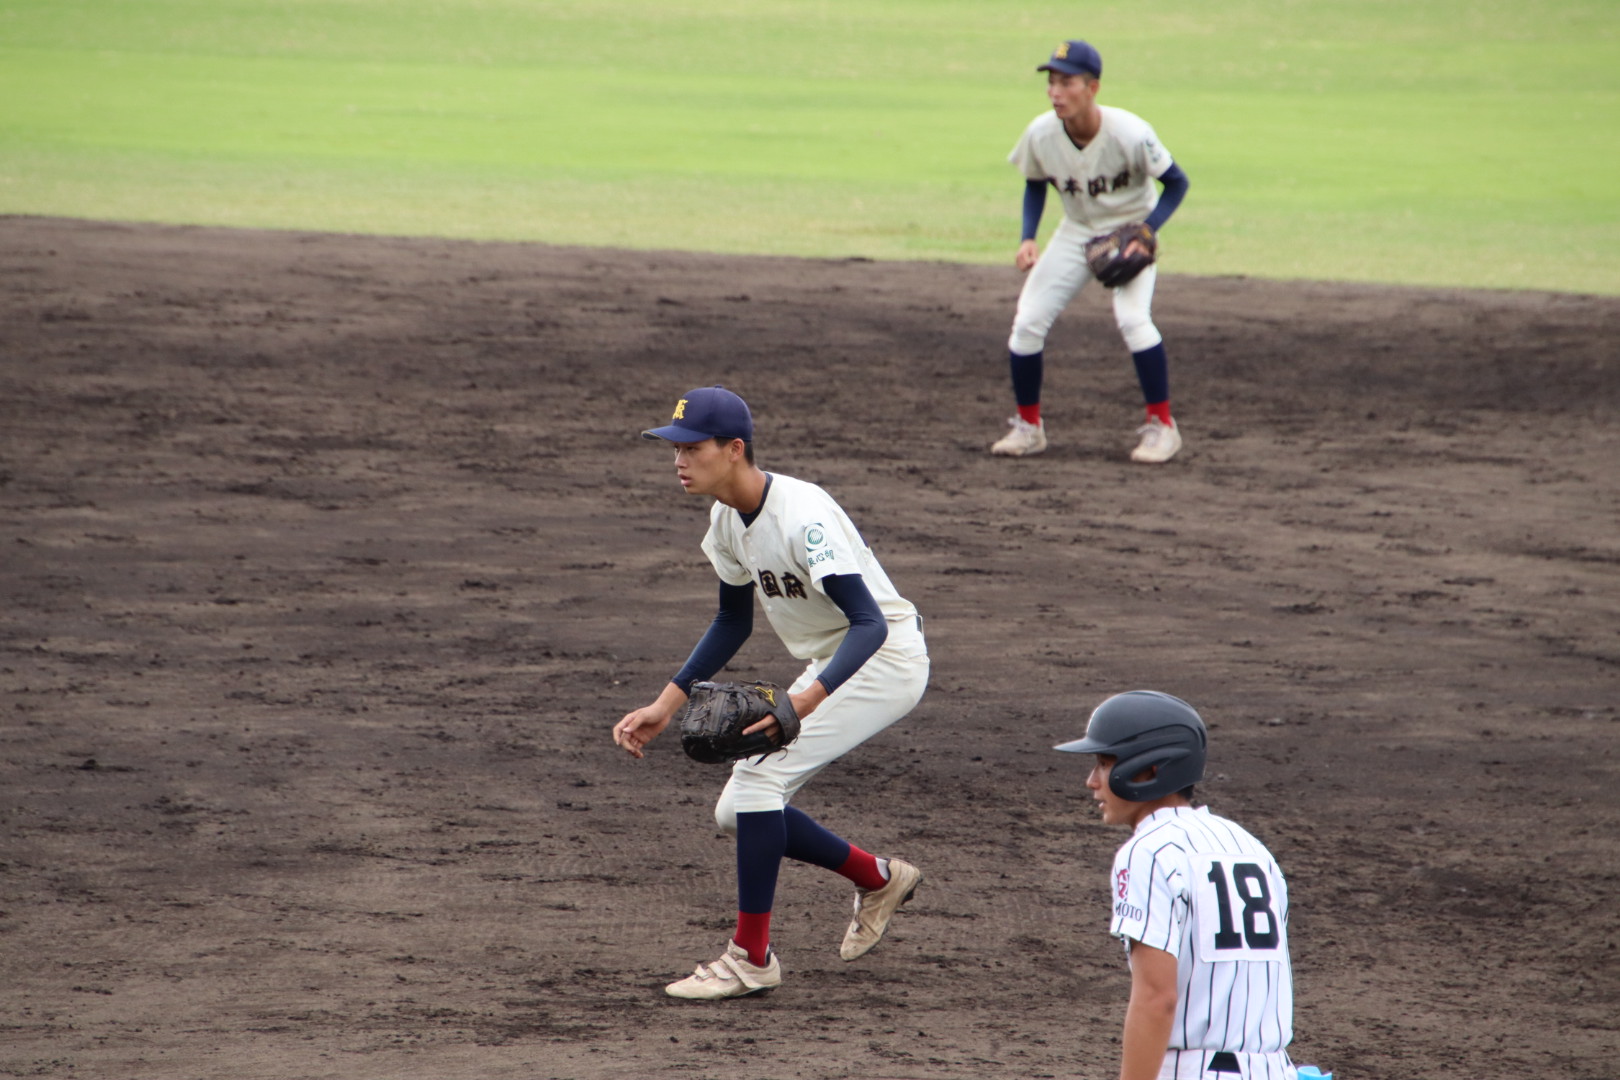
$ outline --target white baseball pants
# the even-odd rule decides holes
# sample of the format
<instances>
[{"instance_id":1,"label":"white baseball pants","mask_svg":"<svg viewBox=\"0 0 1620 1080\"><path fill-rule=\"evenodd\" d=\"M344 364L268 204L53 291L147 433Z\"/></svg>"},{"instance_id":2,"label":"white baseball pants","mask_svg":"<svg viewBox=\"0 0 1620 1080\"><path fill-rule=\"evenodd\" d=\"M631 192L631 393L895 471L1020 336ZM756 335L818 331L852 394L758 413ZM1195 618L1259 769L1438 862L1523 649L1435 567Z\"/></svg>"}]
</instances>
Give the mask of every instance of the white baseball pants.
<instances>
[{"instance_id":1,"label":"white baseball pants","mask_svg":"<svg viewBox=\"0 0 1620 1080\"><path fill-rule=\"evenodd\" d=\"M754 757L737 762L715 808L716 823L726 832L735 833L737 813L780 811L808 781L829 764L908 714L921 701L931 667L917 617L888 621L888 637L882 648L803 720L799 738L782 751L771 754L762 761ZM819 674L830 658L812 661L790 688L791 694L804 690Z\"/></svg>"},{"instance_id":2,"label":"white baseball pants","mask_svg":"<svg viewBox=\"0 0 1620 1080\"><path fill-rule=\"evenodd\" d=\"M1083 252L1090 235L1065 216L1033 269L1029 272L1021 292L1008 345L1012 353L1028 356L1043 351L1048 333L1062 311L1093 277ZM1134 353L1157 346L1163 338L1152 322L1151 309L1157 266L1152 264L1129 283L1111 291L1116 323L1129 350Z\"/></svg>"}]
</instances>

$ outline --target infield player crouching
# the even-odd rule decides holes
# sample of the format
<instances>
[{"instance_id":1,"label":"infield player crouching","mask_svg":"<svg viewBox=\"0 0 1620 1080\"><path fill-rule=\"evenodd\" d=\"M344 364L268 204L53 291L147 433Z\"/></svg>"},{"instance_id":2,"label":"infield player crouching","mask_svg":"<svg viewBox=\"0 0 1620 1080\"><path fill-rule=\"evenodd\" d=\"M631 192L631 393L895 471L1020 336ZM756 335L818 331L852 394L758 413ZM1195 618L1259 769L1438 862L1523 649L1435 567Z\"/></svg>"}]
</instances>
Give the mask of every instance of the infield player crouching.
<instances>
[{"instance_id":1,"label":"infield player crouching","mask_svg":"<svg viewBox=\"0 0 1620 1080\"><path fill-rule=\"evenodd\" d=\"M929 661L916 609L895 588L845 512L817 485L757 468L753 453L753 418L744 400L717 385L691 390L677 402L670 423L642 434L673 445L676 474L686 492L715 498L702 547L720 579L718 613L685 664L653 703L628 713L613 728L615 743L638 758L687 701L694 682L707 680L725 665L751 634L756 594L773 629L791 654L810 663L787 692L799 722L799 736L777 751L737 761L714 810L717 823L736 837L738 904L736 931L721 957L666 987L671 996L692 999L723 999L766 990L781 984L781 966L770 944L770 921L780 863L784 857L830 869L855 883L854 915L839 949L843 960L856 960L879 942L894 914L923 880L920 870L903 860L877 858L827 830L789 801L820 770L908 714L922 697L929 674ZM775 733L780 722L769 716L746 729Z\"/></svg>"},{"instance_id":2,"label":"infield player crouching","mask_svg":"<svg viewBox=\"0 0 1620 1080\"><path fill-rule=\"evenodd\" d=\"M1109 697L1092 712L1084 738L1057 746L1056 750L1097 755L1085 785L1092 791L1105 824L1131 827L1133 836L1116 852L1111 878L1112 932L1124 942L1131 972L1131 991L1122 1038L1121 1080L1297 1080L1286 1048L1292 1040L1293 989L1288 941L1288 893L1283 873L1265 845L1235 823L1192 805L1195 783L1202 778L1206 756L1206 727L1197 712L1181 699L1153 691L1133 691Z\"/></svg>"},{"instance_id":3,"label":"infield player crouching","mask_svg":"<svg viewBox=\"0 0 1620 1080\"><path fill-rule=\"evenodd\" d=\"M1132 356L1147 410L1131 460L1146 463L1165 463L1182 447L1181 433L1170 411L1167 354L1151 313L1156 277L1157 234L1186 195L1190 182L1147 122L1126 110L1097 104L1103 61L1095 48L1082 40L1063 42L1038 70L1048 73L1047 94L1052 107L1029 124L1008 159L1025 175L1022 240L1014 261L1028 275L1020 293L1008 347L1017 414L1010 419L1011 430L989 448L999 456L1027 456L1045 451L1048 438L1040 410L1046 337L1062 310L1094 278L1110 292L1116 324ZM1035 240L1049 185L1057 189L1065 215L1042 253Z\"/></svg>"}]
</instances>

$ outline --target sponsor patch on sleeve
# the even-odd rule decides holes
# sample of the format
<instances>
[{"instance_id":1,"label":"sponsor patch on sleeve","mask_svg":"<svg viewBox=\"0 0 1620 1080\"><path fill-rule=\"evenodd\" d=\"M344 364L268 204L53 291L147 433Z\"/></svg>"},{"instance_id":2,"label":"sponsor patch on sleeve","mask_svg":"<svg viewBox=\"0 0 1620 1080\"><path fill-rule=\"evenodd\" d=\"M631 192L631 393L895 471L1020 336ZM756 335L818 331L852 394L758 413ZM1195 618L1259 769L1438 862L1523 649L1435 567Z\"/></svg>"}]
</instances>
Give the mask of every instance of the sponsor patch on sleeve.
<instances>
[{"instance_id":1,"label":"sponsor patch on sleeve","mask_svg":"<svg viewBox=\"0 0 1620 1080\"><path fill-rule=\"evenodd\" d=\"M829 531L822 523L813 523L807 527L805 534L806 565L814 574L819 567L836 565L838 558L836 549L831 545ZM816 577L824 576L824 572L815 574Z\"/></svg>"}]
</instances>

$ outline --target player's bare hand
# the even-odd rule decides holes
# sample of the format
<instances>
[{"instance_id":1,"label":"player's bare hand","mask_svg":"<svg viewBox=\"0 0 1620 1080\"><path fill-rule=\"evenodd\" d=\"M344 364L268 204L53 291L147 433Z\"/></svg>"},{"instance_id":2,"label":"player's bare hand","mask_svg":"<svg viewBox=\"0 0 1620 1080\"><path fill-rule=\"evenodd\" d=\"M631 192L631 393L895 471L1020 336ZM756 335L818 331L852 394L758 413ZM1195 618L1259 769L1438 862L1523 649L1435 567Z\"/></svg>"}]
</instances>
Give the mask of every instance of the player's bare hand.
<instances>
[{"instance_id":1,"label":"player's bare hand","mask_svg":"<svg viewBox=\"0 0 1620 1080\"><path fill-rule=\"evenodd\" d=\"M780 745L783 735L780 724L775 717L767 717L742 730L742 734L746 735L758 732L766 732L774 743Z\"/></svg>"},{"instance_id":2,"label":"player's bare hand","mask_svg":"<svg viewBox=\"0 0 1620 1080\"><path fill-rule=\"evenodd\" d=\"M613 739L616 744L636 758L644 757L643 748L663 731L670 721L672 714L664 712L655 704L632 711L626 715L613 727Z\"/></svg>"},{"instance_id":3,"label":"player's bare hand","mask_svg":"<svg viewBox=\"0 0 1620 1080\"><path fill-rule=\"evenodd\" d=\"M1027 272L1035 265L1039 257L1039 249L1035 240L1025 240L1020 245L1015 256L1015 264L1020 271Z\"/></svg>"},{"instance_id":4,"label":"player's bare hand","mask_svg":"<svg viewBox=\"0 0 1620 1080\"><path fill-rule=\"evenodd\" d=\"M792 706L796 715L802 720L829 696L825 687L820 681L814 681L805 691L789 695L789 702ZM752 734L758 732L767 732L773 740L780 743L782 735L781 726L775 717L767 717L744 729L743 734Z\"/></svg>"},{"instance_id":5,"label":"player's bare hand","mask_svg":"<svg viewBox=\"0 0 1620 1080\"><path fill-rule=\"evenodd\" d=\"M642 749L666 728L676 713L687 701L687 694L673 683L669 683L653 703L626 714L614 727L613 736L615 743L636 758L643 758Z\"/></svg>"}]
</instances>

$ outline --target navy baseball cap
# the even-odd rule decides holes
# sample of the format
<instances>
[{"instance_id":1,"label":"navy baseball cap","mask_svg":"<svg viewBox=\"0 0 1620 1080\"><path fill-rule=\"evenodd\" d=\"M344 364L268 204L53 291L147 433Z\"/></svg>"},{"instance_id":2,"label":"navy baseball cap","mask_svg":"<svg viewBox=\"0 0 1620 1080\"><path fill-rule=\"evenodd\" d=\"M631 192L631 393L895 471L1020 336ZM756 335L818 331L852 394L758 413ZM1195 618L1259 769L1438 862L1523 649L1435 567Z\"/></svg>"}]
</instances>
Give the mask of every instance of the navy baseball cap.
<instances>
[{"instance_id":1,"label":"navy baseball cap","mask_svg":"<svg viewBox=\"0 0 1620 1080\"><path fill-rule=\"evenodd\" d=\"M690 390L677 401L669 424L642 432L642 438L660 439L678 443L696 443L712 438L737 439L752 443L753 425L750 410L741 397L720 385Z\"/></svg>"},{"instance_id":2,"label":"navy baseball cap","mask_svg":"<svg viewBox=\"0 0 1620 1080\"><path fill-rule=\"evenodd\" d=\"M1036 71L1055 71L1070 75L1088 75L1100 79L1102 72L1102 60L1097 50L1084 40L1069 40L1059 45L1047 63L1038 67Z\"/></svg>"}]
</instances>

